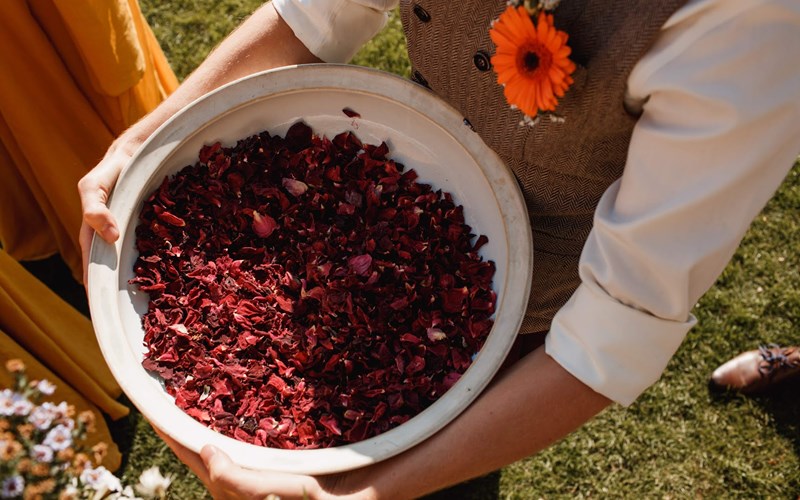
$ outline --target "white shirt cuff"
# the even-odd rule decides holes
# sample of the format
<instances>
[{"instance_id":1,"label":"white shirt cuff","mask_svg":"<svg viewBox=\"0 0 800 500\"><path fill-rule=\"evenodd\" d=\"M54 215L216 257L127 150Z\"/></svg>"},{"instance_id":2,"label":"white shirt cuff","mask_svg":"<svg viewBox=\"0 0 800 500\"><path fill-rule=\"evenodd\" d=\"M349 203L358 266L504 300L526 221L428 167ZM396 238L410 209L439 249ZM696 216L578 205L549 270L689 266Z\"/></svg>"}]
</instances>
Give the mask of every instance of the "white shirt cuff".
<instances>
[{"instance_id":1,"label":"white shirt cuff","mask_svg":"<svg viewBox=\"0 0 800 500\"><path fill-rule=\"evenodd\" d=\"M336 63L347 63L364 44L378 33L385 26L389 12L363 3L351 0L272 0L273 5L278 13L293 31L296 37L316 56L325 62ZM385 3L387 7L392 7L394 2L383 1L376 4Z\"/></svg>"},{"instance_id":2,"label":"white shirt cuff","mask_svg":"<svg viewBox=\"0 0 800 500\"><path fill-rule=\"evenodd\" d=\"M697 322L691 314L685 323L661 319L618 302L597 287L583 283L568 302L556 315L546 339L546 352L569 372L595 391L620 404L628 406L647 388L658 380L668 362L678 348L688 331Z\"/></svg>"}]
</instances>

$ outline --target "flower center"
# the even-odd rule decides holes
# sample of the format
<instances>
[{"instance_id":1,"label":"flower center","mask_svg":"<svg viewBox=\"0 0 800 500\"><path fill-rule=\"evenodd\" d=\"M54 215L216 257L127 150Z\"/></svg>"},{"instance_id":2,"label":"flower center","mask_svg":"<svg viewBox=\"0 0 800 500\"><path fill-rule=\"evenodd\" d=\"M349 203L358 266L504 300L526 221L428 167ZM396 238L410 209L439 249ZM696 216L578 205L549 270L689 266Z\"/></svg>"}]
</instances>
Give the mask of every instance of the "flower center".
<instances>
[{"instance_id":1,"label":"flower center","mask_svg":"<svg viewBox=\"0 0 800 500\"><path fill-rule=\"evenodd\" d=\"M529 77L533 77L542 71L546 71L550 64L551 57L545 48L536 42L529 42L519 48L516 55L516 66L519 73Z\"/></svg>"},{"instance_id":2,"label":"flower center","mask_svg":"<svg viewBox=\"0 0 800 500\"><path fill-rule=\"evenodd\" d=\"M539 66L540 60L539 56L534 52L529 52L525 53L523 58L523 62L524 66L527 71L532 72L536 70Z\"/></svg>"}]
</instances>

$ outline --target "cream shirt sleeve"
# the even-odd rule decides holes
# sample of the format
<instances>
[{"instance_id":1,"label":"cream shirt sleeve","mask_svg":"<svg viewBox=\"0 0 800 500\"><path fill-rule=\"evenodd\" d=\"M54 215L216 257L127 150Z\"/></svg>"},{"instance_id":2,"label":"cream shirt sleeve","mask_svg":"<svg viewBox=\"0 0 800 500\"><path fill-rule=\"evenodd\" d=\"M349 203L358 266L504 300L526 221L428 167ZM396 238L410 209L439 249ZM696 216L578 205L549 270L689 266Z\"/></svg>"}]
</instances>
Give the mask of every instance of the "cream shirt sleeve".
<instances>
[{"instance_id":1,"label":"cream shirt sleeve","mask_svg":"<svg viewBox=\"0 0 800 500\"><path fill-rule=\"evenodd\" d=\"M347 62L353 57L360 47L377 34L385 26L388 16L388 12L397 5L398 0L273 0L273 6L303 44L315 55L325 62Z\"/></svg>"},{"instance_id":2,"label":"cream shirt sleeve","mask_svg":"<svg viewBox=\"0 0 800 500\"><path fill-rule=\"evenodd\" d=\"M594 227L583 250L579 269L583 284L556 316L546 340L546 351L577 378L608 398L628 406L659 377L695 320L690 311L701 295L710 288L734 253L748 227L787 175L800 151L800 3L795 0L693 0L668 20L653 48L635 66L628 80L628 96L646 104L633 133L624 175L605 192L596 211Z\"/></svg>"}]
</instances>

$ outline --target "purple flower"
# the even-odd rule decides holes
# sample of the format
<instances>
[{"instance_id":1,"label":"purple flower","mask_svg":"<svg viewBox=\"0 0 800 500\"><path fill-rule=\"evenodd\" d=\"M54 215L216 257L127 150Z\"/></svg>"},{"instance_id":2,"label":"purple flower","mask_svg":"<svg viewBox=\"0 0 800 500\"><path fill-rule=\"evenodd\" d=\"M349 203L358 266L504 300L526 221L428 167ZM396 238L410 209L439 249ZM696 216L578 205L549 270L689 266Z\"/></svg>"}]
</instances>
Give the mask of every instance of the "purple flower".
<instances>
[{"instance_id":1,"label":"purple flower","mask_svg":"<svg viewBox=\"0 0 800 500\"><path fill-rule=\"evenodd\" d=\"M0 486L0 497L5 498L12 498L21 496L25 486L24 480L21 476L17 475L5 479Z\"/></svg>"}]
</instances>

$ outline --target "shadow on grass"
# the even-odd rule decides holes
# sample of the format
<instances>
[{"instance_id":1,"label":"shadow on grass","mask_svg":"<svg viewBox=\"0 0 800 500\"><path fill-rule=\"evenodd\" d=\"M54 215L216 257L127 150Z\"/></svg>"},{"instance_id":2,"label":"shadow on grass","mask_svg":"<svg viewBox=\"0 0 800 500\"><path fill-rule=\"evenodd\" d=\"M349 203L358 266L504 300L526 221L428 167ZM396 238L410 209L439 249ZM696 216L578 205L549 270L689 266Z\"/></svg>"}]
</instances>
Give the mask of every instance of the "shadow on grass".
<instances>
[{"instance_id":1,"label":"shadow on grass","mask_svg":"<svg viewBox=\"0 0 800 500\"><path fill-rule=\"evenodd\" d=\"M137 427L137 422L140 417L138 411L124 394L116 400L130 409L130 414L115 421L110 419L104 414L113 442L117 445L122 456L122 460L120 470L125 470L136 437Z\"/></svg>"},{"instance_id":2,"label":"shadow on grass","mask_svg":"<svg viewBox=\"0 0 800 500\"><path fill-rule=\"evenodd\" d=\"M800 457L800 376L795 378L780 385L769 392L753 398L754 401L773 417L775 424L775 430L793 444L796 456Z\"/></svg>"},{"instance_id":3,"label":"shadow on grass","mask_svg":"<svg viewBox=\"0 0 800 500\"><path fill-rule=\"evenodd\" d=\"M458 484L446 489L421 498L420 500L495 500L499 499L500 485L500 480L501 474L499 470L463 483Z\"/></svg>"},{"instance_id":4,"label":"shadow on grass","mask_svg":"<svg viewBox=\"0 0 800 500\"><path fill-rule=\"evenodd\" d=\"M41 260L21 262L23 267L74 308L88 318L89 316L89 309L84 287L73 278L69 269L59 254Z\"/></svg>"},{"instance_id":5,"label":"shadow on grass","mask_svg":"<svg viewBox=\"0 0 800 500\"><path fill-rule=\"evenodd\" d=\"M796 455L800 458L800 376L782 383L759 395L750 396L751 400L772 416L773 426L776 432L792 443ZM712 391L711 396L715 403L721 406L743 396L732 391L724 392L716 392Z\"/></svg>"}]
</instances>

